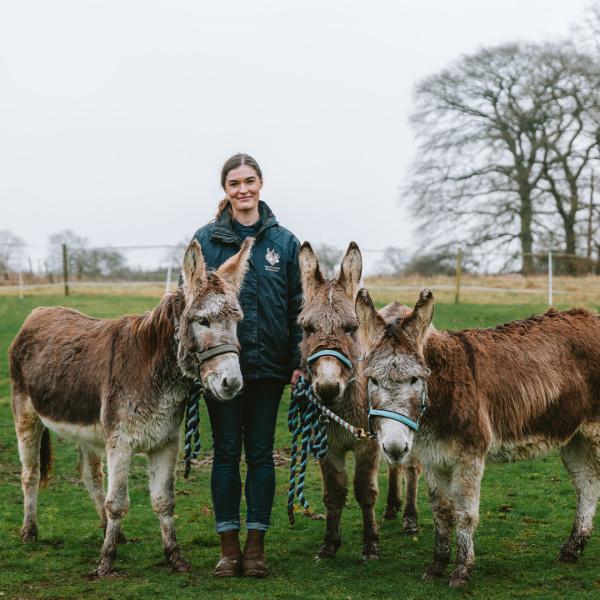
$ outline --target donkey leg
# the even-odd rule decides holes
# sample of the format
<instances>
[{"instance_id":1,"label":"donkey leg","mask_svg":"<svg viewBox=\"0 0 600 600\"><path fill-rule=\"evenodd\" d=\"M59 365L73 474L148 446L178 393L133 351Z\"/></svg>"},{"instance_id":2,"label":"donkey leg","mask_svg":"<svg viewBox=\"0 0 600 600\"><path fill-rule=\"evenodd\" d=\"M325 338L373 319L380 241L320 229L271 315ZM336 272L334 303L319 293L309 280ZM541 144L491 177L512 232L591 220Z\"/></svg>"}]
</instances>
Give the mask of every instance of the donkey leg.
<instances>
[{"instance_id":1,"label":"donkey leg","mask_svg":"<svg viewBox=\"0 0 600 600\"><path fill-rule=\"evenodd\" d=\"M128 511L130 502L128 492L128 478L132 456L132 452L130 448L119 446L112 446L108 443L107 451L108 492L106 496L105 507L107 522L105 538L101 554L101 559L96 573L100 578L115 576L114 563L117 553L117 546L118 536L121 524Z\"/></svg>"},{"instance_id":2,"label":"donkey leg","mask_svg":"<svg viewBox=\"0 0 600 600\"><path fill-rule=\"evenodd\" d=\"M405 506L403 514L403 529L405 534L410 535L418 534L418 520L417 497L418 482L422 469L421 463L414 457L404 469L406 481L405 490Z\"/></svg>"},{"instance_id":3,"label":"donkey leg","mask_svg":"<svg viewBox=\"0 0 600 600\"><path fill-rule=\"evenodd\" d=\"M23 542L36 542L38 533L36 521L37 499L40 477L40 454L42 437L45 427L33 409L28 398L25 403L20 403L20 410L15 410L15 421L19 453L22 466L21 480L24 497L24 520L21 535ZM17 405L13 397L13 407Z\"/></svg>"},{"instance_id":4,"label":"donkey leg","mask_svg":"<svg viewBox=\"0 0 600 600\"><path fill-rule=\"evenodd\" d=\"M598 457L598 437L594 442L578 434L560 451L561 458L569 474L578 498L574 524L570 536L560 549L558 560L562 562L576 562L578 558L578 553L584 550L593 529L593 519L600 494L600 461ZM594 433L600 434L600 430Z\"/></svg>"},{"instance_id":5,"label":"donkey leg","mask_svg":"<svg viewBox=\"0 0 600 600\"><path fill-rule=\"evenodd\" d=\"M442 470L425 467L425 475L434 523L435 537L434 555L423 576L423 580L430 580L443 576L450 560L451 550L451 537L454 518L454 507L450 489L450 480L448 474Z\"/></svg>"},{"instance_id":6,"label":"donkey leg","mask_svg":"<svg viewBox=\"0 0 600 600\"><path fill-rule=\"evenodd\" d=\"M376 521L374 508L378 495L378 485L377 478L380 455L377 441L365 442L357 445L354 454L354 461L355 465L353 482L355 497L362 511L363 519L363 558L366 560L379 559L379 534Z\"/></svg>"},{"instance_id":7,"label":"donkey leg","mask_svg":"<svg viewBox=\"0 0 600 600\"><path fill-rule=\"evenodd\" d=\"M177 572L189 572L189 563L181 554L179 546L177 542L174 523L175 493L175 469L179 448L179 441L177 437L172 443L148 453L148 471L151 500L153 509L160 522L163 548L167 562L172 569Z\"/></svg>"},{"instance_id":8,"label":"donkey leg","mask_svg":"<svg viewBox=\"0 0 600 600\"><path fill-rule=\"evenodd\" d=\"M326 457L320 462L321 471L323 482L323 502L326 508L326 532L322 546L317 555L316 560L321 560L327 558L333 558L341 544L341 513L346 500L348 489L348 477L345 466L345 454L341 455L334 454L329 447Z\"/></svg>"},{"instance_id":9,"label":"donkey leg","mask_svg":"<svg viewBox=\"0 0 600 600\"><path fill-rule=\"evenodd\" d=\"M85 446L79 445L79 459L77 468L81 475L85 486L93 501L97 512L99 516L102 527L106 532L107 520L105 506L106 495L104 489L104 474L102 468L102 457L94 452L89 448Z\"/></svg>"},{"instance_id":10,"label":"donkey leg","mask_svg":"<svg viewBox=\"0 0 600 600\"><path fill-rule=\"evenodd\" d=\"M456 533L457 555L455 563L455 568L450 577L450 587L457 587L468 583L470 578L469 574L473 567L475 559L473 545L473 537L479 518L480 486L484 468L484 457L470 457L458 465L454 471L452 485L456 519Z\"/></svg>"},{"instance_id":11,"label":"donkey leg","mask_svg":"<svg viewBox=\"0 0 600 600\"><path fill-rule=\"evenodd\" d=\"M402 505L402 485L403 469L402 465L396 464L388 464L388 491L385 509L382 516L382 522L395 520Z\"/></svg>"}]
</instances>

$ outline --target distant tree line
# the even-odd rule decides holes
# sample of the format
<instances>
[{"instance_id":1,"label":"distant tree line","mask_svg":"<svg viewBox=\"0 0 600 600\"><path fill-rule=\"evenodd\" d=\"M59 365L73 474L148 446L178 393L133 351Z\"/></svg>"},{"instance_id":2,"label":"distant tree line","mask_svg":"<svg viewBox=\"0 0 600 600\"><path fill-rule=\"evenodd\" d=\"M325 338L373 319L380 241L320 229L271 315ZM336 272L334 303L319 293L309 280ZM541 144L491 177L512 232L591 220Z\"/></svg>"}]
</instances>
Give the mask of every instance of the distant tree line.
<instances>
[{"instance_id":1,"label":"distant tree line","mask_svg":"<svg viewBox=\"0 0 600 600\"><path fill-rule=\"evenodd\" d=\"M436 241L442 239L446 250L460 246L490 251L517 252L522 259L521 272L528 275L541 267L534 256L550 249L572 258L561 263L569 273L597 267L600 262L600 203L597 198L600 181L600 9L595 5L586 24L568 40L544 43L512 43L484 49L455 61L443 70L420 81L414 90L414 109L411 118L419 143L419 148L404 191L403 200L419 224L419 231L426 241L425 252L434 255L439 252Z\"/></svg>"},{"instance_id":2,"label":"distant tree line","mask_svg":"<svg viewBox=\"0 0 600 600\"><path fill-rule=\"evenodd\" d=\"M181 241L177 244L166 249L160 262L155 268L150 267L134 266L130 264L124 251L113 248L90 248L88 239L68 230L48 235L48 253L43 263L43 272L36 274L51 282L63 277L63 245L66 246L67 269L71 281L123 280L132 281L152 280L159 276L161 280L169 266L173 269L175 281L180 268L188 241ZM9 230L1 230L0 235L0 277L10 280L10 275L19 272L32 276L34 269L27 255L25 242Z\"/></svg>"}]
</instances>

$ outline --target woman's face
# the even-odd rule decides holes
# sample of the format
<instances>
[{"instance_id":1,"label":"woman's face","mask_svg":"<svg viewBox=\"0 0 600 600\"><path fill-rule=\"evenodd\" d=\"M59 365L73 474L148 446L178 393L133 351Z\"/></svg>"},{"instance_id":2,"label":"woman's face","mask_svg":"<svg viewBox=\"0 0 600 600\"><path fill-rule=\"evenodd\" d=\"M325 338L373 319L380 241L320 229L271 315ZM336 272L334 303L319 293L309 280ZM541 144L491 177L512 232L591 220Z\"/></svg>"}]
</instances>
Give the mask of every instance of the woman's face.
<instances>
[{"instance_id":1,"label":"woman's face","mask_svg":"<svg viewBox=\"0 0 600 600\"><path fill-rule=\"evenodd\" d=\"M233 209L235 219L236 213L247 212L252 212L257 210L260 194L263 183L253 168L247 165L241 165L240 167L230 170L226 177L225 190L231 202Z\"/></svg>"}]
</instances>

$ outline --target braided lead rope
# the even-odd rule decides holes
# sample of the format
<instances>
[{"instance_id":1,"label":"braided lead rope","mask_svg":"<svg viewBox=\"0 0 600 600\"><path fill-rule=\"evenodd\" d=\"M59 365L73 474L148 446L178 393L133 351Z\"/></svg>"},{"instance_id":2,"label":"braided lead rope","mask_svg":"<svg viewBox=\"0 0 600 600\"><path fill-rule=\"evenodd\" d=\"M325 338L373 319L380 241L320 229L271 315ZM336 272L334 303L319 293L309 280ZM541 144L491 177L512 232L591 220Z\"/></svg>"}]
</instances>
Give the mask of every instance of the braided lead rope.
<instances>
[{"instance_id":1,"label":"braided lead rope","mask_svg":"<svg viewBox=\"0 0 600 600\"><path fill-rule=\"evenodd\" d=\"M377 437L370 433L366 433L364 429L353 426L327 408L321 405L312 391L312 386L309 386L305 393L306 398L328 417L332 419L337 423L349 431L358 441L374 439Z\"/></svg>"},{"instance_id":2,"label":"braided lead rope","mask_svg":"<svg viewBox=\"0 0 600 600\"><path fill-rule=\"evenodd\" d=\"M292 445L290 471L290 481L288 495L288 518L291 525L295 524L295 518L293 514L295 490L296 486L297 443L299 432L298 422L299 422L298 398L295 392L296 388L292 388L288 417L288 429L292 435Z\"/></svg>"},{"instance_id":3,"label":"braided lead rope","mask_svg":"<svg viewBox=\"0 0 600 600\"><path fill-rule=\"evenodd\" d=\"M191 460L198 457L201 447L199 428L199 401L205 389L200 382L196 382L194 391L190 394L186 408L185 425L185 454L184 458L185 462L184 479L188 478L191 467Z\"/></svg>"},{"instance_id":4,"label":"braided lead rope","mask_svg":"<svg viewBox=\"0 0 600 600\"><path fill-rule=\"evenodd\" d=\"M300 502L305 510L309 507L303 492L309 451L318 461L323 459L327 450L327 441L326 424L330 421L322 418L325 414L350 432L358 441L374 439L376 436L366 432L361 428L356 428L328 409L320 404L313 393L311 384L307 387L304 377L299 377L292 389L288 419L288 428L293 437L292 441L290 475L290 482L288 494L288 517L291 525L296 521L293 514L294 506L294 496L297 495ZM301 433L301 445L300 468L296 484L297 447Z\"/></svg>"},{"instance_id":5,"label":"braided lead rope","mask_svg":"<svg viewBox=\"0 0 600 600\"><path fill-rule=\"evenodd\" d=\"M327 449L326 421L320 420L316 406L306 401L306 385L303 377L299 377L292 389L288 418L288 428L292 435L292 441L290 473L290 481L288 495L288 516L290 524L295 524L294 509L294 496L297 495L301 504L306 510L309 506L303 494L305 476L309 452L319 460L323 458ZM301 441L300 470L297 477L296 468L298 460L298 441L299 437Z\"/></svg>"}]
</instances>

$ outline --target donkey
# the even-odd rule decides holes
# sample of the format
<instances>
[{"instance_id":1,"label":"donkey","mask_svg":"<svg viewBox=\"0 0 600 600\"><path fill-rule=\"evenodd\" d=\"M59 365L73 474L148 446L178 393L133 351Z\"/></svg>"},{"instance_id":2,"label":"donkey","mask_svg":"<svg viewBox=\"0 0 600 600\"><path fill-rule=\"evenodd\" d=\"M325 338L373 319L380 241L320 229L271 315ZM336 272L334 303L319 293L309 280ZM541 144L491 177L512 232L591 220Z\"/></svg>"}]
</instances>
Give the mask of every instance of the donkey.
<instances>
[{"instance_id":1,"label":"donkey","mask_svg":"<svg viewBox=\"0 0 600 600\"><path fill-rule=\"evenodd\" d=\"M487 329L429 332L435 302L431 290L424 289L411 314L401 321L386 324L376 311L366 289L357 295L356 310L363 338L370 350L364 370L368 381L368 395L375 411L372 420L383 452L390 462L403 463L413 454L423 463L435 525L435 554L423 577L426 581L443 575L450 559L452 526L456 525L457 554L455 568L450 577L450 587L468 583L474 562L473 537L478 521L480 487L485 461L504 462L534 458L557 448L574 486L578 497L574 526L559 553L558 561L574 562L587 544L600 491L600 318L580 308L560 312L550 308L545 314Z\"/></svg>"},{"instance_id":2,"label":"donkey","mask_svg":"<svg viewBox=\"0 0 600 600\"><path fill-rule=\"evenodd\" d=\"M28 317L9 350L13 408L21 462L24 499L24 522L21 535L24 542L37 540L36 512L38 485L48 479L51 453L48 429L79 444L79 468L86 487L93 500L106 535L96 576L113 577L120 525L129 508L128 475L133 454L141 452L147 454L152 505L160 523L164 552L168 563L175 572L189 571L189 563L181 554L174 529L175 467L179 451L180 430L187 397L195 381L200 381L220 400L231 400L242 387L236 327L243 315L237 298L246 270L253 240L249 238L238 253L214 272L207 272L200 246L194 239L186 251L183 264L184 283L175 291L167 294L152 312L106 320L92 318L70 309L60 307L38 308ZM101 456L107 455L108 492L105 496Z\"/></svg>"},{"instance_id":3,"label":"donkey","mask_svg":"<svg viewBox=\"0 0 600 600\"><path fill-rule=\"evenodd\" d=\"M304 372L311 372L313 390L323 405L356 427L367 429L368 408L362 359L364 353L357 333L358 325L354 308L354 301L362 273L362 258L358 247L353 241L349 246L341 265L337 279L326 281L319 266L318 260L309 243L305 242L300 249L298 260L304 295L304 306L298 320L304 333L301 345ZM338 424L332 423L327 426L328 450L320 465L323 482L323 501L327 509L326 532L323 544L317 555L318 560L334 557L341 544L341 513L347 496L348 478L345 465L347 451L354 451L354 492L363 514L363 555L365 559L379 558L378 541L379 536L373 507L378 496L377 473L380 455L376 440L359 440ZM401 486L402 468L394 465L390 474L390 487L385 514L387 519L395 518L401 503ZM416 529L416 502L407 502L405 513L405 528ZM414 497L416 501L416 472L413 468ZM396 315L398 306L389 311Z\"/></svg>"},{"instance_id":4,"label":"donkey","mask_svg":"<svg viewBox=\"0 0 600 600\"><path fill-rule=\"evenodd\" d=\"M402 504L402 478L403 472L405 477L405 507L403 513L403 530L406 535L419 534L417 500L418 483L422 470L422 464L412 455L404 465L387 461L389 486L386 507L382 516L382 522L393 520L397 518L397 514ZM401 302L394 301L379 310L379 314L386 323L403 319L413 311ZM434 327L430 324L429 331L435 331Z\"/></svg>"}]
</instances>

